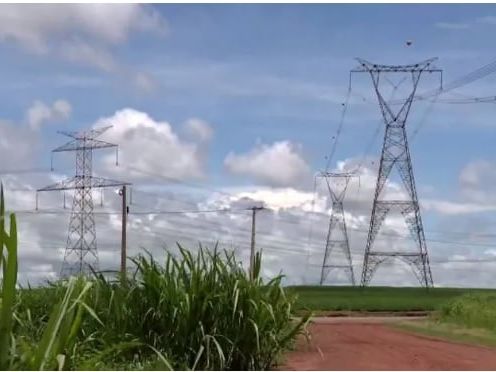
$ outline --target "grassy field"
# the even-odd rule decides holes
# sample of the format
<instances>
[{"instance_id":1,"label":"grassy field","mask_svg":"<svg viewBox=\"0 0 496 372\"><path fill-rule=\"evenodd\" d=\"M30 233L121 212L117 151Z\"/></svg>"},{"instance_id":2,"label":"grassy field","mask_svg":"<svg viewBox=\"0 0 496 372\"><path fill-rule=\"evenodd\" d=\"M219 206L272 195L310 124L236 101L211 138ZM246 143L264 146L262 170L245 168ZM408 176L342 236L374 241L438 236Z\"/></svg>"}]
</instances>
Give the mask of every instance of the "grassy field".
<instances>
[{"instance_id":1,"label":"grassy field","mask_svg":"<svg viewBox=\"0 0 496 372\"><path fill-rule=\"evenodd\" d=\"M434 288L427 290L423 288L395 287L368 287L364 288L358 287L318 286L293 286L287 288L289 292L296 294L298 298L295 308L299 310L306 309L317 311L425 311L438 310L446 303L460 296L470 293L492 293L496 295L496 290L459 288Z\"/></svg>"}]
</instances>

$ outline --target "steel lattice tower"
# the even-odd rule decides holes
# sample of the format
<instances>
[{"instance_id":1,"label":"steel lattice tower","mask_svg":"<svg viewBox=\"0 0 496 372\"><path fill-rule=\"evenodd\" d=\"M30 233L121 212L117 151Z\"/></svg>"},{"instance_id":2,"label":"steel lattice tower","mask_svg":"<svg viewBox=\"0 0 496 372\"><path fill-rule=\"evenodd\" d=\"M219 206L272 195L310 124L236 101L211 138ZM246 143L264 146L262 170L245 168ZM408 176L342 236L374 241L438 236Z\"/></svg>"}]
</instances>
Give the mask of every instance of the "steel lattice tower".
<instances>
[{"instance_id":1,"label":"steel lattice tower","mask_svg":"<svg viewBox=\"0 0 496 372\"><path fill-rule=\"evenodd\" d=\"M410 265L422 286L431 287L433 283L428 254L417 195L406 131L406 122L422 74L426 72L443 72L439 69L435 68L431 65L437 58L433 58L416 64L395 66L374 64L358 58L360 66L351 72L364 72L369 74L372 79L373 84L385 125L385 132L368 235L364 257L361 285L367 286L378 266L388 259L396 257L401 259ZM377 251L373 249L374 241L387 214L394 209L402 213L417 248L413 251L395 251L391 252ZM396 111L386 101L380 91L380 76L385 73L401 73L410 75L412 84L410 93ZM383 196L384 187L394 166L398 171L407 194L407 200L386 200Z\"/></svg>"},{"instance_id":2,"label":"steel lattice tower","mask_svg":"<svg viewBox=\"0 0 496 372\"><path fill-rule=\"evenodd\" d=\"M76 172L75 176L55 184L38 189L37 191L74 190L71 216L69 223L67 242L61 273L61 277L67 277L72 275L87 274L91 273L91 268L98 272L98 259L95 222L93 212L93 203L92 188L98 188L128 185L128 183L92 176L92 158L94 149L114 148L118 145L95 139L112 126L102 128L79 132L57 132L73 139L73 140L53 150L52 155L57 152L76 151Z\"/></svg>"},{"instance_id":3,"label":"steel lattice tower","mask_svg":"<svg viewBox=\"0 0 496 372\"><path fill-rule=\"evenodd\" d=\"M322 265L320 284L323 284L331 270L336 269L344 270L348 273L351 284L355 286L355 280L350 250L345 218L343 204L347 188L350 180L354 175L351 173L338 173L322 172L316 177L321 177L325 179L330 196L331 196L332 208L327 237L324 257ZM344 254L344 262L337 262L337 254ZM338 180L339 182L332 184L331 180Z\"/></svg>"}]
</instances>

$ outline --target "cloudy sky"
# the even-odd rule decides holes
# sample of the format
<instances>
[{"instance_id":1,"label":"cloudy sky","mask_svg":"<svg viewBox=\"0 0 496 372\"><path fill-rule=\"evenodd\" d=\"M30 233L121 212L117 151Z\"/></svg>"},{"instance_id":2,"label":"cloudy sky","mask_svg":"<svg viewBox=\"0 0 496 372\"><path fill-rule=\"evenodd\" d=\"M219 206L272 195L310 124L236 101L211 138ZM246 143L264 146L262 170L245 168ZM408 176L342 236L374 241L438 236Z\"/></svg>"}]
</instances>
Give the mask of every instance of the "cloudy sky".
<instances>
[{"instance_id":1,"label":"cloudy sky","mask_svg":"<svg viewBox=\"0 0 496 372\"><path fill-rule=\"evenodd\" d=\"M33 213L36 189L74 174L74 153L57 154L54 159L55 172L50 172L50 150L70 140L55 132L113 125L101 138L119 144L120 165L116 167L112 150L94 152L94 174L134 183L128 236L131 256L145 248L159 256L177 240L194 249L199 241L234 249L244 263L248 256L251 220L245 208L262 203L270 209L257 214L257 246L264 249L264 274L270 276L283 271L289 283L316 283L319 279L330 207L326 187L318 182L314 196L313 175L324 167L342 117L343 103L348 102L341 135L330 163L330 169L359 169L359 176L351 182L345 203L355 275L360 276L384 127L369 76L354 76L349 92L349 71L356 66L355 56L384 64L404 64L439 56L436 66L443 69L445 84L493 61L496 25L496 7L492 5L115 5L0 5L0 102L0 173L7 192L8 209L19 211L21 279L35 283L60 273L70 212L70 193L64 210L62 193L41 193L38 213ZM448 99L494 95L495 73L442 95L437 102L414 102L407 127L435 285L496 287L496 239L495 226L496 198L492 191L496 177L494 104L450 104ZM119 196L112 190L94 193L100 268L117 269L120 238ZM378 269L372 284L416 285L416 279L407 265L394 261ZM380 247L410 250L405 228L400 217L392 216L375 242ZM395 75L384 86L386 98L401 99L407 93L409 81ZM435 88L439 81L434 75L426 75L418 88L420 92ZM344 283L345 277L339 271L329 276L328 283ZM391 193L401 193L400 184L394 178L386 186ZM232 212L162 213L229 208Z\"/></svg>"}]
</instances>

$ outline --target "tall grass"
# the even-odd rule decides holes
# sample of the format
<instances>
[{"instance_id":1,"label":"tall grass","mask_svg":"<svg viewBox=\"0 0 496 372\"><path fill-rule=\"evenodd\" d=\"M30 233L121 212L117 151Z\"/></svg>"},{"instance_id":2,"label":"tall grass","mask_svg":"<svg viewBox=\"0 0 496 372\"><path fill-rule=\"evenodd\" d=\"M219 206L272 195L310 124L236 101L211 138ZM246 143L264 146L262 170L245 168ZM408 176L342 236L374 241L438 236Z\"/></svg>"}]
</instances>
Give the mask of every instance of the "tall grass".
<instances>
[{"instance_id":1,"label":"tall grass","mask_svg":"<svg viewBox=\"0 0 496 372\"><path fill-rule=\"evenodd\" d=\"M496 333L496 294L478 293L472 293L460 297L453 300L441 307L439 318L442 321L458 324L470 328L481 328L489 330Z\"/></svg>"},{"instance_id":2,"label":"tall grass","mask_svg":"<svg viewBox=\"0 0 496 372\"><path fill-rule=\"evenodd\" d=\"M196 255L179 246L179 258L168 252L162 265L150 255L141 255L133 260L137 268L137 273L126 281L126 287L99 277L96 283L91 305L106 327L88 326L102 344L98 347L107 347L119 341L140 342L150 347L140 349L140 354L156 350L175 368L227 370L261 370L271 368L282 352L286 350L297 335L304 329L308 316L296 321L292 317L292 309L295 299L287 295L281 285L282 276L276 277L265 284L259 275L261 256L257 255L255 262L254 281L250 279L231 253L205 250L201 246Z\"/></svg>"}]
</instances>

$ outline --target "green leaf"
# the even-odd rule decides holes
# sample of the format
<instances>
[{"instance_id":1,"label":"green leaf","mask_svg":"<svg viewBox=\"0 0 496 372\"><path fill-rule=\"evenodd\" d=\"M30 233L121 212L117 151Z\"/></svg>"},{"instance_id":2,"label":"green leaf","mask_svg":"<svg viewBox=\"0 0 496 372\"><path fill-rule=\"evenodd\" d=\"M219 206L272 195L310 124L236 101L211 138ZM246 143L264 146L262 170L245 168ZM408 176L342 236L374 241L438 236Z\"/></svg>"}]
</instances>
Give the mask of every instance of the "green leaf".
<instances>
[{"instance_id":1,"label":"green leaf","mask_svg":"<svg viewBox=\"0 0 496 372\"><path fill-rule=\"evenodd\" d=\"M0 192L0 245L2 254L0 258L0 265L3 265L2 298L0 313L0 369L7 369L9 365L9 354L13 324L14 303L16 295L17 269L17 232L15 215L11 213L10 220L10 238L5 231L5 226L4 222L5 210L3 188L2 184Z\"/></svg>"}]
</instances>

